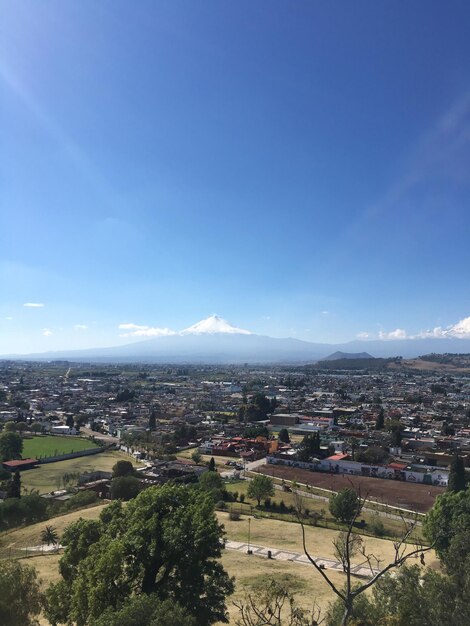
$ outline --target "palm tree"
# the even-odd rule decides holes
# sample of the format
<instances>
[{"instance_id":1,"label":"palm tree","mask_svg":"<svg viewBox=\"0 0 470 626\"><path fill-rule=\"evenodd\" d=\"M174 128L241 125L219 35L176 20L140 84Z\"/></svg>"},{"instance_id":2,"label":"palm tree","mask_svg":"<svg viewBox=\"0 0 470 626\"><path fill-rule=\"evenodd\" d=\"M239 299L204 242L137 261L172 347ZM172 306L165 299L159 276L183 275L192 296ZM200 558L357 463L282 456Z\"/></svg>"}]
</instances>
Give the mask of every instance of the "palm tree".
<instances>
[{"instance_id":1,"label":"palm tree","mask_svg":"<svg viewBox=\"0 0 470 626\"><path fill-rule=\"evenodd\" d=\"M52 544L55 548L59 543L59 536L56 530L53 526L46 526L44 530L42 531L40 536L42 543L48 545L48 546Z\"/></svg>"}]
</instances>

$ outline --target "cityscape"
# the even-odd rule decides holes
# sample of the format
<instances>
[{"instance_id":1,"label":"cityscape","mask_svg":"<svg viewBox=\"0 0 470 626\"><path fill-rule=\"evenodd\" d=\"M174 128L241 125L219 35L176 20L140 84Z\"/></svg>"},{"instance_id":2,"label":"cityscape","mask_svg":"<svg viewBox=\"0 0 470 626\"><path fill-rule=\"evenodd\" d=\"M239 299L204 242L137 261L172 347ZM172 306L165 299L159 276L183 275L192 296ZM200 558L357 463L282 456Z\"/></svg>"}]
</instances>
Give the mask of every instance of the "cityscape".
<instances>
[{"instance_id":1,"label":"cityscape","mask_svg":"<svg viewBox=\"0 0 470 626\"><path fill-rule=\"evenodd\" d=\"M470 4L462 0L355 1L217 0L2 0L0 16L0 626L470 626Z\"/></svg>"}]
</instances>

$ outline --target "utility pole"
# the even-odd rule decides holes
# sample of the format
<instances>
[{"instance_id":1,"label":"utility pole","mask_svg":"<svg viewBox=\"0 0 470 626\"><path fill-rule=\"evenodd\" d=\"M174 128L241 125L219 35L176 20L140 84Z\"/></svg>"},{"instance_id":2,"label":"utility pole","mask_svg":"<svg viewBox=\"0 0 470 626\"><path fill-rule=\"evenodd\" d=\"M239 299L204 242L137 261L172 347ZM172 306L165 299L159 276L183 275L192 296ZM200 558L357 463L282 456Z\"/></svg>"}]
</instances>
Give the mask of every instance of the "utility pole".
<instances>
[{"instance_id":1,"label":"utility pole","mask_svg":"<svg viewBox=\"0 0 470 626\"><path fill-rule=\"evenodd\" d=\"M251 555L252 553L252 551L250 547L251 531L251 517L249 517L248 520L248 545L247 554Z\"/></svg>"}]
</instances>

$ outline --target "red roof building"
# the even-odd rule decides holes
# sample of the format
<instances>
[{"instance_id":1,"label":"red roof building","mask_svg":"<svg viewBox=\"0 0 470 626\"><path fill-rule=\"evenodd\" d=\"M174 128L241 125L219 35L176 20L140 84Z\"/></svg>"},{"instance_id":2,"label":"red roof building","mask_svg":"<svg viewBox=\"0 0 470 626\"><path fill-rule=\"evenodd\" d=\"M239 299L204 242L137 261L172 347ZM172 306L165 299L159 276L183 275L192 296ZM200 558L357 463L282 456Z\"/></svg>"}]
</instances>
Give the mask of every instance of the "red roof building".
<instances>
[{"instance_id":1,"label":"red roof building","mask_svg":"<svg viewBox=\"0 0 470 626\"><path fill-rule=\"evenodd\" d=\"M7 470L12 472L25 470L34 468L35 466L39 464L39 460L32 458L26 458L28 459L23 459L7 461L3 462L2 463L3 468Z\"/></svg>"}]
</instances>

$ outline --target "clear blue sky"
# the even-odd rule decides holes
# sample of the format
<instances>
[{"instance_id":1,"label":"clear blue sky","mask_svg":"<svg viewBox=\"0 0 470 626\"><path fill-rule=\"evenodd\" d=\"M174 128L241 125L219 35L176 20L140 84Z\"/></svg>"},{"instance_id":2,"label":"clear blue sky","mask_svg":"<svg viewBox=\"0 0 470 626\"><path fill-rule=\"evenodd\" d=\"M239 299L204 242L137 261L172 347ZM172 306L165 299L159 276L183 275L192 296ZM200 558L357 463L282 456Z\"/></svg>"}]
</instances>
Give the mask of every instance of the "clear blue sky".
<instances>
[{"instance_id":1,"label":"clear blue sky","mask_svg":"<svg viewBox=\"0 0 470 626\"><path fill-rule=\"evenodd\" d=\"M470 316L470 3L466 1L261 1L3 0L0 11L0 353L127 343L118 326L123 323L179 330L215 312L237 326L264 334L334 342L401 329L410 335L437 326L446 328Z\"/></svg>"}]
</instances>

